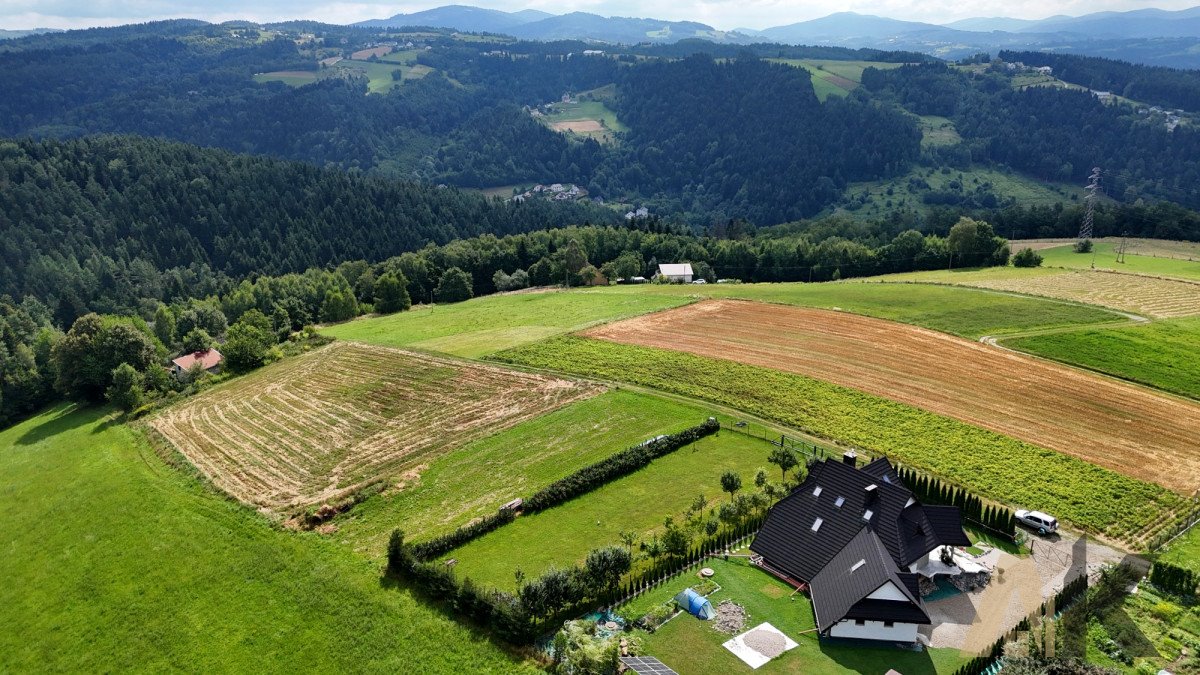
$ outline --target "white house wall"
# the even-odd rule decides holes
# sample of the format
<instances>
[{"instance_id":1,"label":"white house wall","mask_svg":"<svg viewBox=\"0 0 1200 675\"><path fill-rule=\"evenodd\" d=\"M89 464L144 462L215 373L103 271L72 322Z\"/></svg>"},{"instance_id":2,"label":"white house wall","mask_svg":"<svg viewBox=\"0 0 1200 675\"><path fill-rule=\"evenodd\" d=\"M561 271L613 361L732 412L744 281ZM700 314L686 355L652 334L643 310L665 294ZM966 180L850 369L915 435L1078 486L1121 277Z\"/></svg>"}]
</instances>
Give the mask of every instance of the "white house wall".
<instances>
[{"instance_id":1,"label":"white house wall","mask_svg":"<svg viewBox=\"0 0 1200 675\"><path fill-rule=\"evenodd\" d=\"M918 625L909 623L895 623L889 627L884 625L883 621L865 621L863 625L858 625L852 620L843 620L830 628L829 635L833 637L875 640L897 642L917 642Z\"/></svg>"},{"instance_id":2,"label":"white house wall","mask_svg":"<svg viewBox=\"0 0 1200 675\"><path fill-rule=\"evenodd\" d=\"M870 599L890 600L892 601L909 602L908 597L903 594L901 590L896 587L895 584L890 581L877 589L866 597Z\"/></svg>"}]
</instances>

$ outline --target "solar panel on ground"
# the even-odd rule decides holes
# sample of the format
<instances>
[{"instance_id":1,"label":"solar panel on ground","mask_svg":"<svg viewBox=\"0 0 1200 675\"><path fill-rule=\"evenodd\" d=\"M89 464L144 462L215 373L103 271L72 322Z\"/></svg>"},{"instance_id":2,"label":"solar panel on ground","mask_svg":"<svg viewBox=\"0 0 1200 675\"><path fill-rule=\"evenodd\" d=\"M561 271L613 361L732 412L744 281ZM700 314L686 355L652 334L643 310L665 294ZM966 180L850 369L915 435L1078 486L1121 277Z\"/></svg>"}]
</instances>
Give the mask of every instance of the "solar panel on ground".
<instances>
[{"instance_id":1,"label":"solar panel on ground","mask_svg":"<svg viewBox=\"0 0 1200 675\"><path fill-rule=\"evenodd\" d=\"M621 662L633 671L639 675L678 675L675 671L670 668L654 657L634 656L628 657L620 657Z\"/></svg>"}]
</instances>

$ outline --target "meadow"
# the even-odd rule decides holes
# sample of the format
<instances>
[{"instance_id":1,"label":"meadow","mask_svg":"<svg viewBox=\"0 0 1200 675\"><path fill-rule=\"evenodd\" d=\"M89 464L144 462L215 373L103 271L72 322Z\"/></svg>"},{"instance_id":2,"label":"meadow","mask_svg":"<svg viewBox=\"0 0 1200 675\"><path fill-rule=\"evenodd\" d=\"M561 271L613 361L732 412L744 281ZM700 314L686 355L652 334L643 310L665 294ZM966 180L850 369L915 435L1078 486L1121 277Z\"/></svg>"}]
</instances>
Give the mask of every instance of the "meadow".
<instances>
[{"instance_id":1,"label":"meadow","mask_svg":"<svg viewBox=\"0 0 1200 675\"><path fill-rule=\"evenodd\" d=\"M876 277L885 281L908 281L922 283L943 283L1019 293L1107 307L1148 317L1161 318L1200 315L1200 284L1173 279L1098 271L1087 269L997 267L977 269L926 271Z\"/></svg>"},{"instance_id":2,"label":"meadow","mask_svg":"<svg viewBox=\"0 0 1200 675\"><path fill-rule=\"evenodd\" d=\"M583 289L569 292L552 291L494 295L449 305L419 305L408 311L385 316L365 318L323 328L322 333L341 339L395 347L410 347L475 358L503 349L582 329L595 324L668 308L689 302L689 298L679 295L651 293L608 294Z\"/></svg>"},{"instance_id":3,"label":"meadow","mask_svg":"<svg viewBox=\"0 0 1200 675\"><path fill-rule=\"evenodd\" d=\"M1138 250L1136 243L1127 252L1122 263L1117 262L1116 248L1120 245L1115 241L1094 242L1092 254L1076 253L1071 243L1043 249L1038 252L1044 257L1044 265L1073 268L1091 268L1093 264L1098 269L1167 277L1176 277L1200 282L1200 260L1189 260L1178 257L1144 255L1128 252Z\"/></svg>"},{"instance_id":4,"label":"meadow","mask_svg":"<svg viewBox=\"0 0 1200 675\"><path fill-rule=\"evenodd\" d=\"M925 208L924 196L932 192L949 192L965 196L987 186L996 197L1012 199L1021 204L1051 205L1070 202L1071 196L1080 194L1082 190L1073 186L1044 182L1015 173L977 166L964 170L937 170L925 167L915 167L909 173L888 179L850 184L842 201L832 211L858 218L876 218L884 216L895 207L906 207L920 210ZM958 133L951 123L949 127L938 117L920 119L923 147L952 144Z\"/></svg>"},{"instance_id":5,"label":"meadow","mask_svg":"<svg viewBox=\"0 0 1200 675\"><path fill-rule=\"evenodd\" d=\"M712 408L626 390L614 390L573 404L456 449L407 474L381 495L364 503L339 520L338 539L371 556L380 554L393 527L402 527L409 538L422 541L448 532L475 518L494 513L498 507L518 496L526 497L574 471L658 435L678 432L713 415Z\"/></svg>"},{"instance_id":6,"label":"meadow","mask_svg":"<svg viewBox=\"0 0 1200 675\"><path fill-rule=\"evenodd\" d=\"M1200 435L1200 405L1083 371L925 329L846 313L741 301L711 300L589 329L583 336L621 343L673 350L799 374L926 410L1091 462L1137 479L1157 483L1184 495L1200 489L1200 454L1195 441Z\"/></svg>"},{"instance_id":7,"label":"meadow","mask_svg":"<svg viewBox=\"0 0 1200 675\"><path fill-rule=\"evenodd\" d=\"M579 100L572 103L554 103L552 112L543 118L548 125L557 131L572 132L604 142L613 142L613 133L626 131L627 127L619 121L615 112L602 101ZM581 122L593 122L596 124L582 126L575 124ZM595 126L600 128L590 128Z\"/></svg>"},{"instance_id":8,"label":"meadow","mask_svg":"<svg viewBox=\"0 0 1200 675\"><path fill-rule=\"evenodd\" d=\"M797 642L797 646L753 672L758 673L798 673L821 675L880 672L886 666L908 675L951 674L969 658L955 649L929 649L919 652L895 649L891 646L874 647L866 645L819 641L813 632L814 622L811 602L806 594L794 594L791 587L765 572L738 559L722 560L713 558L703 563L714 571L713 580L722 587L708 597L714 606L727 599L742 605L750 615L745 630L767 621ZM665 663L683 673L723 672L736 673L746 672L748 666L721 645L733 636L716 631L710 622L703 622L685 613L675 617L652 633L637 631L646 652L657 656ZM685 573L648 595L654 605L670 600L673 595L699 579Z\"/></svg>"},{"instance_id":9,"label":"meadow","mask_svg":"<svg viewBox=\"0 0 1200 675\"><path fill-rule=\"evenodd\" d=\"M121 423L106 409L60 405L0 432L0 525L4 539L6 583L0 588L2 670L17 672L197 671L202 672L403 671L420 662L426 672L539 672L493 644L486 636L425 605L404 588L381 585L378 565L318 535L285 532L250 510L209 489L187 471L164 463L135 429Z\"/></svg>"},{"instance_id":10,"label":"meadow","mask_svg":"<svg viewBox=\"0 0 1200 675\"><path fill-rule=\"evenodd\" d=\"M1109 328L1096 328L1007 339L1003 345L1196 399L1200 399L1200 318L1194 318L1158 321L1146 324Z\"/></svg>"},{"instance_id":11,"label":"meadow","mask_svg":"<svg viewBox=\"0 0 1200 675\"><path fill-rule=\"evenodd\" d=\"M1045 510L1076 526L1136 544L1163 524L1162 514L1180 507L1183 498L1157 485L1145 483L1060 453L906 405L804 376L756 366L659 349L567 336L493 355L502 362L575 373L609 380L630 382L737 408L818 436L922 468L957 485L968 486L977 493L1008 504Z\"/></svg>"},{"instance_id":12,"label":"meadow","mask_svg":"<svg viewBox=\"0 0 1200 675\"><path fill-rule=\"evenodd\" d=\"M561 379L375 346L335 342L312 352L279 362L201 393L153 417L149 423L219 487L244 502L280 511L340 499L352 490L413 467L460 446L600 392L600 387Z\"/></svg>"},{"instance_id":13,"label":"meadow","mask_svg":"<svg viewBox=\"0 0 1200 675\"><path fill-rule=\"evenodd\" d=\"M844 96L861 84L862 73L865 68L872 67L885 70L899 67L903 64L886 62L825 60L809 59L792 59L774 58L767 60L806 69L810 73L814 90L819 100L823 102L831 95Z\"/></svg>"},{"instance_id":14,"label":"meadow","mask_svg":"<svg viewBox=\"0 0 1200 675\"><path fill-rule=\"evenodd\" d=\"M594 293L623 295L644 293L656 295L672 294L682 296L741 299L849 312L911 324L972 339L988 335L998 335L1044 329L1104 323L1121 320L1120 316L1100 308L983 290L927 284L865 283L854 280L832 283L788 283L624 286L595 289Z\"/></svg>"},{"instance_id":15,"label":"meadow","mask_svg":"<svg viewBox=\"0 0 1200 675\"><path fill-rule=\"evenodd\" d=\"M518 517L515 521L448 553L445 557L457 559L456 573L484 585L513 591L516 584L514 574L518 568L529 578L534 578L552 566L563 568L582 562L589 551L607 545L621 545L620 532L633 531L643 543L662 531L665 517L672 516L678 524L699 494L707 499L707 510L713 510L730 497L721 492L720 477L726 471L738 472L747 491L753 490L755 472L762 467L778 480L778 472L766 460L773 446L764 440L724 430L651 462L648 466L565 503L535 514Z\"/></svg>"}]
</instances>

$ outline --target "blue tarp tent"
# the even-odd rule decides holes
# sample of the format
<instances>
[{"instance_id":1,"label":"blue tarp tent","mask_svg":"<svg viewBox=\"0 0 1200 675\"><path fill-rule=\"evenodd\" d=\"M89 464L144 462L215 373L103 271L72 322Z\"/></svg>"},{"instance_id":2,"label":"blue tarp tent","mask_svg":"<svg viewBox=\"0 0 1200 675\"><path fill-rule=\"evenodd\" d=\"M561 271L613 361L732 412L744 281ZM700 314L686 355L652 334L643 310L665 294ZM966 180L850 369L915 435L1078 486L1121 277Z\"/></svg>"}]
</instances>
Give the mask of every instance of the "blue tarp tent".
<instances>
[{"instance_id":1,"label":"blue tarp tent","mask_svg":"<svg viewBox=\"0 0 1200 675\"><path fill-rule=\"evenodd\" d=\"M711 604L708 599L698 594L692 589L688 588L675 596L675 602L683 609L697 618L704 620L710 620L715 616L715 612Z\"/></svg>"}]
</instances>

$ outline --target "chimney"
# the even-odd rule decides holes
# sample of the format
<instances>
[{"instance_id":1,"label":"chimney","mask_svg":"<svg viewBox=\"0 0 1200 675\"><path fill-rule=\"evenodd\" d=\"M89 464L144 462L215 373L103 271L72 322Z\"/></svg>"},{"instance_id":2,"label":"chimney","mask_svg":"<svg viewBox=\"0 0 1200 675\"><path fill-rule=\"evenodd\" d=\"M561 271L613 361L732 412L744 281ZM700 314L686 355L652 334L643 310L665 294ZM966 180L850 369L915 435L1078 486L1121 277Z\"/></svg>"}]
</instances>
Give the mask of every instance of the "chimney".
<instances>
[{"instance_id":1,"label":"chimney","mask_svg":"<svg viewBox=\"0 0 1200 675\"><path fill-rule=\"evenodd\" d=\"M865 503L870 504L874 501L878 494L878 488L877 484L872 484L865 487Z\"/></svg>"},{"instance_id":2,"label":"chimney","mask_svg":"<svg viewBox=\"0 0 1200 675\"><path fill-rule=\"evenodd\" d=\"M851 449L844 452L842 459L844 463L853 467L856 467L857 463L857 455L855 451Z\"/></svg>"}]
</instances>

